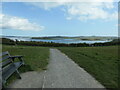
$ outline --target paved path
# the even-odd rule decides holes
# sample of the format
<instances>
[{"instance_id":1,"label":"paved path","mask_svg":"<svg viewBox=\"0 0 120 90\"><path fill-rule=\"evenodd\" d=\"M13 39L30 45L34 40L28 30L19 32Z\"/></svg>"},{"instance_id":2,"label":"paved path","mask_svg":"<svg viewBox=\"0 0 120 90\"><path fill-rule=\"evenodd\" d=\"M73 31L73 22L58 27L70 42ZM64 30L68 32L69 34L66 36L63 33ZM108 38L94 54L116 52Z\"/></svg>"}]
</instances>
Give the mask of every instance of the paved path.
<instances>
[{"instance_id":1,"label":"paved path","mask_svg":"<svg viewBox=\"0 0 120 90\"><path fill-rule=\"evenodd\" d=\"M42 88L43 84L44 79L43 81L44 76L44 72L39 72L31 71L33 72L28 72L21 74L22 79L18 79L13 83L8 86L8 88Z\"/></svg>"},{"instance_id":2,"label":"paved path","mask_svg":"<svg viewBox=\"0 0 120 90\"><path fill-rule=\"evenodd\" d=\"M22 80L18 80L14 83L11 85L10 86L10 87L15 88L44 88L42 89L47 88L104 88L100 83L96 81L93 77L81 68L76 64L69 58L64 54L59 51L60 50L54 49L50 49L50 61L48 67L48 69L46 71L42 72L29 72L22 74Z\"/></svg>"},{"instance_id":3,"label":"paved path","mask_svg":"<svg viewBox=\"0 0 120 90\"><path fill-rule=\"evenodd\" d=\"M46 72L44 77L44 81L43 88L104 88L101 84L96 81L93 77L81 68L76 64L69 58L64 54L59 51L60 50L54 49L50 49L50 62L48 66L48 70Z\"/></svg>"}]
</instances>

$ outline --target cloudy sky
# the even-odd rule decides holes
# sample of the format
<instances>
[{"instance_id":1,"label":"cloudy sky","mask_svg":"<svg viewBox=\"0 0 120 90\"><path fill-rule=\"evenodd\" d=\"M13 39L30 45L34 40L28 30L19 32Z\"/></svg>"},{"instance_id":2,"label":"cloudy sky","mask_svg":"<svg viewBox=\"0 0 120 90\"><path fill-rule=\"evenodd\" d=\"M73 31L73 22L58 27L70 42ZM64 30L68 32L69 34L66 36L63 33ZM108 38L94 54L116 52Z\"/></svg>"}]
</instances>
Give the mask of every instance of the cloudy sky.
<instances>
[{"instance_id":1,"label":"cloudy sky","mask_svg":"<svg viewBox=\"0 0 120 90\"><path fill-rule=\"evenodd\" d=\"M94 36L92 35L99 36L117 36L118 34L118 2L115 2L115 0L109 0L109 2L100 2L106 0L89 0L89 2L58 2L58 0L55 1L57 2L2 2L2 4L0 4L2 7L2 12L0 12L0 27L2 31L2 35L6 35L23 36L44 36L59 35L64 36L62 35L69 36ZM74 0L70 0L72 1Z\"/></svg>"}]
</instances>

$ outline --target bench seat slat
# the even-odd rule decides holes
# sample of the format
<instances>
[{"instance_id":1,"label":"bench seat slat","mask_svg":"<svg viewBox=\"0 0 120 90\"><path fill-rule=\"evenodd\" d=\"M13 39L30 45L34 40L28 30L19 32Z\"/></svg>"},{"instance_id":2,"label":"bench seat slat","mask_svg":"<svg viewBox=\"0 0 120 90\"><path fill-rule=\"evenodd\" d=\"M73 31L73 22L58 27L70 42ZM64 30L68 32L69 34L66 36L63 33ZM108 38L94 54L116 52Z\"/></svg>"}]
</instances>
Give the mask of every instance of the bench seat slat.
<instances>
[{"instance_id":1,"label":"bench seat slat","mask_svg":"<svg viewBox=\"0 0 120 90\"><path fill-rule=\"evenodd\" d=\"M7 51L5 52L0 53L0 57L6 55L6 54L9 55L9 52Z\"/></svg>"},{"instance_id":2,"label":"bench seat slat","mask_svg":"<svg viewBox=\"0 0 120 90\"><path fill-rule=\"evenodd\" d=\"M9 58L10 56L7 55L7 56L2 57L2 59L0 59L0 61L2 61Z\"/></svg>"},{"instance_id":3,"label":"bench seat slat","mask_svg":"<svg viewBox=\"0 0 120 90\"><path fill-rule=\"evenodd\" d=\"M9 59L2 62L2 67L3 67L8 64L13 62Z\"/></svg>"},{"instance_id":4,"label":"bench seat slat","mask_svg":"<svg viewBox=\"0 0 120 90\"><path fill-rule=\"evenodd\" d=\"M11 64L3 69L2 74L2 78L3 80L7 80L11 75L12 74L17 70L15 69L17 69L24 63L19 62L15 62L17 63Z\"/></svg>"}]
</instances>

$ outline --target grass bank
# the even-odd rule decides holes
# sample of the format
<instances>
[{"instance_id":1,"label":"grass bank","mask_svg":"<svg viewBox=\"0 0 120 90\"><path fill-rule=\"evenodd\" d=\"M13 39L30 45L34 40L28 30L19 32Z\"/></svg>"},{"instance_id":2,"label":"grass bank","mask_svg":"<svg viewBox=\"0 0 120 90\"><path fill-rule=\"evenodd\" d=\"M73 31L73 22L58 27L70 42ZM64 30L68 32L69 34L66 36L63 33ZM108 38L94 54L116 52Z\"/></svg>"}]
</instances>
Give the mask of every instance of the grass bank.
<instances>
[{"instance_id":1,"label":"grass bank","mask_svg":"<svg viewBox=\"0 0 120 90\"><path fill-rule=\"evenodd\" d=\"M9 51L10 54L14 56L15 55L23 55L24 57L25 66L21 66L19 70L22 74L22 72L33 71L40 71L46 69L47 63L48 65L49 52L49 48L45 47L37 47L33 46L35 47L29 46L17 46L3 45L2 48L2 52L7 51ZM14 75L9 78L11 79L9 79L7 84L8 84L15 80L16 79L15 74Z\"/></svg>"},{"instance_id":2,"label":"grass bank","mask_svg":"<svg viewBox=\"0 0 120 90\"><path fill-rule=\"evenodd\" d=\"M118 86L118 60L119 62L118 57L118 46L107 46L105 47L63 47L57 48L60 50L71 58L76 63L83 68L88 72L94 77L102 84L107 88L117 88Z\"/></svg>"}]
</instances>

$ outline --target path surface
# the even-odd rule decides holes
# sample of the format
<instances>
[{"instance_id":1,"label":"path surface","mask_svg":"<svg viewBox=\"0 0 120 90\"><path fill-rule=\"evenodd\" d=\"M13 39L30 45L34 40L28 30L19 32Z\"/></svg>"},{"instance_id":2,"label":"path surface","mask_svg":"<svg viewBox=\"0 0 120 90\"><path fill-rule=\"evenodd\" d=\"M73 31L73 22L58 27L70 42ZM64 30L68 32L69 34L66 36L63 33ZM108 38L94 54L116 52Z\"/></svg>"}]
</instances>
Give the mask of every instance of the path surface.
<instances>
[{"instance_id":1,"label":"path surface","mask_svg":"<svg viewBox=\"0 0 120 90\"><path fill-rule=\"evenodd\" d=\"M30 88L30 87L37 88L44 88L42 89L47 88L105 88L89 74L81 68L76 64L69 58L64 54L59 51L60 50L54 49L50 49L50 61L48 67L48 69L46 71L38 73L36 72L28 72L24 74L22 74L22 80L18 80L13 84L10 86L14 88L14 87L21 88L19 87Z\"/></svg>"},{"instance_id":2,"label":"path surface","mask_svg":"<svg viewBox=\"0 0 120 90\"><path fill-rule=\"evenodd\" d=\"M44 72L37 72L33 71L35 72L28 72L21 74L22 79L17 79L15 82L8 86L8 88L42 88L43 84L44 79L43 81L44 76Z\"/></svg>"},{"instance_id":3,"label":"path surface","mask_svg":"<svg viewBox=\"0 0 120 90\"><path fill-rule=\"evenodd\" d=\"M44 88L103 88L103 86L99 83L90 75L76 64L69 58L64 54L59 51L60 50L54 49L50 49L50 64L48 66L48 70L46 72L44 82Z\"/></svg>"}]
</instances>

